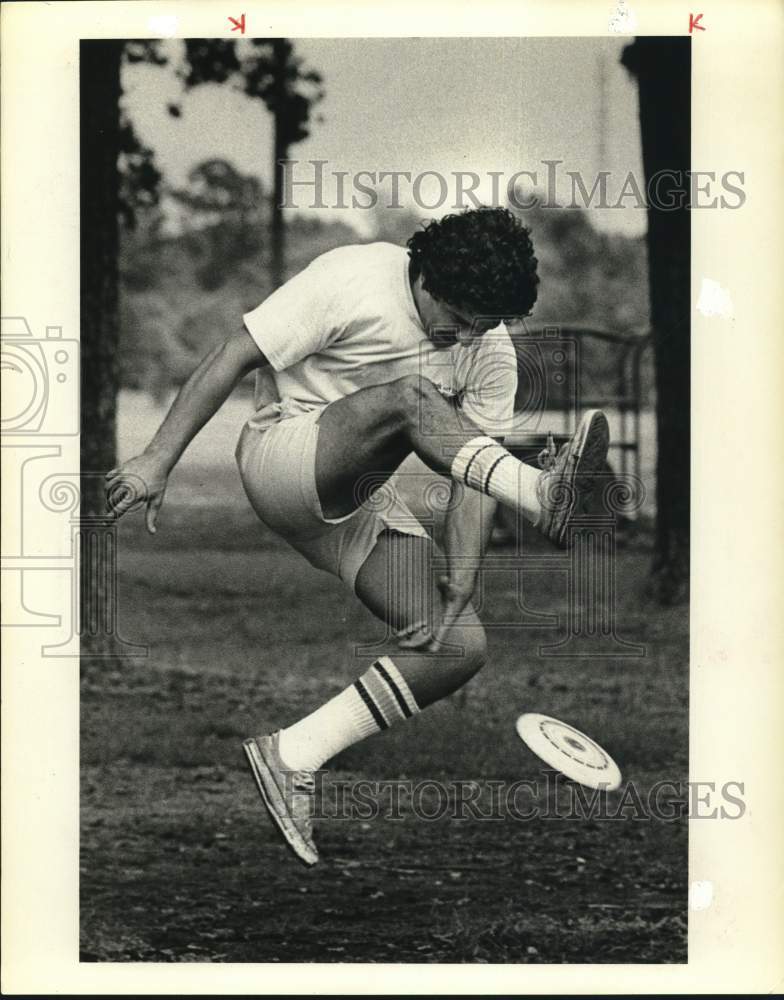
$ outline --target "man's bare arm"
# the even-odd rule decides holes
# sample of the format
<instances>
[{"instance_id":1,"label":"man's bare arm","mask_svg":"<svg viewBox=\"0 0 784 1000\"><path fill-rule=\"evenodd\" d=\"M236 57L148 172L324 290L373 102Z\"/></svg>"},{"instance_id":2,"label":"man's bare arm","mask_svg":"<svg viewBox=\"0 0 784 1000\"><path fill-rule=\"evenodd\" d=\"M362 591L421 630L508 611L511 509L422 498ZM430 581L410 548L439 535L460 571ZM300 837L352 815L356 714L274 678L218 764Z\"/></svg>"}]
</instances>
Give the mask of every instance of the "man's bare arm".
<instances>
[{"instance_id":1,"label":"man's bare arm","mask_svg":"<svg viewBox=\"0 0 784 1000\"><path fill-rule=\"evenodd\" d=\"M225 401L239 380L251 371L270 364L246 331L240 331L210 351L182 387L158 431L143 453L106 474L107 503L117 517L142 502L147 503L147 528L154 534L157 514L163 501L168 476L191 441Z\"/></svg>"},{"instance_id":2,"label":"man's bare arm","mask_svg":"<svg viewBox=\"0 0 784 1000\"><path fill-rule=\"evenodd\" d=\"M176 464L187 446L225 401L239 380L251 371L269 363L248 334L242 330L214 348L203 359L180 390L161 426L144 452L153 455L170 471Z\"/></svg>"}]
</instances>

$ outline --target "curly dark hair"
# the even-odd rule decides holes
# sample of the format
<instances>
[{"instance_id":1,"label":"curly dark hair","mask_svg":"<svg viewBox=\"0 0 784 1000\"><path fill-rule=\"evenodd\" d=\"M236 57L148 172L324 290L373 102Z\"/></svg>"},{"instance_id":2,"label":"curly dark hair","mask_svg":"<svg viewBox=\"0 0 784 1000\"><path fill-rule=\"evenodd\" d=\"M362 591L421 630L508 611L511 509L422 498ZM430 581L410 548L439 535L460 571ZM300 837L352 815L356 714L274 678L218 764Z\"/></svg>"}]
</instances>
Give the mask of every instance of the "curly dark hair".
<instances>
[{"instance_id":1,"label":"curly dark hair","mask_svg":"<svg viewBox=\"0 0 784 1000\"><path fill-rule=\"evenodd\" d=\"M424 289L437 299L475 315L495 315L517 317L529 315L537 298L537 261L528 229L506 208L480 207L431 221L407 241L414 280L422 274Z\"/></svg>"}]
</instances>

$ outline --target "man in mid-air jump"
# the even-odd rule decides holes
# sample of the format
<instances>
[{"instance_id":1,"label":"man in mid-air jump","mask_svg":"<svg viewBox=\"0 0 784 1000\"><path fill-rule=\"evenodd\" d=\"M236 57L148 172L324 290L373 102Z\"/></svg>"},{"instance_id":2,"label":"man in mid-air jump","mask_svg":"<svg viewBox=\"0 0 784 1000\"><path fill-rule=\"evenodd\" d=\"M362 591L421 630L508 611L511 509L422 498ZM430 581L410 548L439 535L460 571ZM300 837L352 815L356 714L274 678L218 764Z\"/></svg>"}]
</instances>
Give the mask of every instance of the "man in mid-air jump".
<instances>
[{"instance_id":1,"label":"man in mid-air jump","mask_svg":"<svg viewBox=\"0 0 784 1000\"><path fill-rule=\"evenodd\" d=\"M107 474L107 496L117 516L145 502L148 529L153 533L169 474L194 436L218 409L241 377L256 369L256 411L243 430L235 453L246 493L259 518L318 567L336 575L399 636L400 655L382 656L340 694L287 728L246 740L243 747L261 797L286 843L306 865L318 861L311 823L314 772L344 748L411 716L462 686L486 661L485 634L470 602L498 500L519 512L558 546L566 545L570 520L586 508L595 475L604 467L609 441L607 419L596 409L583 415L574 437L538 469L520 462L502 446L510 427L517 384L516 354L505 326L528 316L537 298L537 262L528 231L507 209L480 208L430 222L408 240L408 249L386 243L346 246L323 254L244 317L244 328L210 351L183 387L146 451ZM452 493L444 521L444 573L433 610L423 578L433 564L434 542L397 494L377 502L385 482L412 452L435 472L451 478Z\"/></svg>"}]
</instances>

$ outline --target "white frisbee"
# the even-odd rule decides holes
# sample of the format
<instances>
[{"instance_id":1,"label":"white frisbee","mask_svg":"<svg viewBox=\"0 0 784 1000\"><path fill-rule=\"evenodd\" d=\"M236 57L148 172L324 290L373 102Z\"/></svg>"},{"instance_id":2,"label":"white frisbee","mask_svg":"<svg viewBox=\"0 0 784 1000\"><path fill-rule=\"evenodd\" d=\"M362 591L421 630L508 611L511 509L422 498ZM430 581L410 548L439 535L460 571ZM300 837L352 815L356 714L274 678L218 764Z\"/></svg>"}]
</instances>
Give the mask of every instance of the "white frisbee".
<instances>
[{"instance_id":1,"label":"white frisbee","mask_svg":"<svg viewBox=\"0 0 784 1000\"><path fill-rule=\"evenodd\" d=\"M518 734L525 744L542 760L571 779L589 787L610 791L619 788L621 781L621 772L607 752L585 734L568 724L538 713L526 713L519 717L516 724Z\"/></svg>"}]
</instances>

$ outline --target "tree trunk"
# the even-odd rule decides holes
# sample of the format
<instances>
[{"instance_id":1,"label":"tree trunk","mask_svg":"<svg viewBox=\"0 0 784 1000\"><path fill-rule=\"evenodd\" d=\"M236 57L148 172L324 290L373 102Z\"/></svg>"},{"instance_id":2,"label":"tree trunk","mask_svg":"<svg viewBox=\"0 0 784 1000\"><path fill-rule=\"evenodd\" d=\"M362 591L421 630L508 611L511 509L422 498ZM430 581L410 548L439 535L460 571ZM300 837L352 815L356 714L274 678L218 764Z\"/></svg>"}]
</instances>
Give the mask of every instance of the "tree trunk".
<instances>
[{"instance_id":1,"label":"tree trunk","mask_svg":"<svg viewBox=\"0 0 784 1000\"><path fill-rule=\"evenodd\" d=\"M654 584L660 599L669 604L687 599L689 580L690 446L690 232L689 183L690 157L691 39L684 37L671 38L641 37L625 49L622 61L638 79L643 162L646 184L660 171L674 171L680 179L662 184L658 204L648 204L648 231L649 277L657 401L657 511L655 553L652 569ZM677 199L675 209L662 208L661 199L664 195Z\"/></svg>"},{"instance_id":2,"label":"tree trunk","mask_svg":"<svg viewBox=\"0 0 784 1000\"><path fill-rule=\"evenodd\" d=\"M278 287L285 281L285 231L282 207L283 201L283 168L281 161L287 157L288 148L285 138L286 124L284 120L286 105L285 97L286 85L285 77L287 56L285 39L273 39L272 46L276 93L274 103L274 135L273 168L274 186L271 210L271 274L274 289Z\"/></svg>"},{"instance_id":3,"label":"tree trunk","mask_svg":"<svg viewBox=\"0 0 784 1000\"><path fill-rule=\"evenodd\" d=\"M80 64L81 144L80 218L81 226L81 288L81 460L83 473L105 472L114 465L116 445L116 400L118 385L118 179L120 68L122 43L113 41L82 41ZM81 514L97 514L104 510L103 493L95 477L85 477L82 483Z\"/></svg>"},{"instance_id":4,"label":"tree trunk","mask_svg":"<svg viewBox=\"0 0 784 1000\"><path fill-rule=\"evenodd\" d=\"M106 622L111 618L114 601L114 569L96 558L96 551L115 552L107 535L115 530L106 520L102 475L115 464L116 442L116 402L118 387L118 174L121 41L82 41L80 46L81 156L80 195L81 243L80 247L81 415L80 589L81 601L80 629L83 656L107 655L115 643Z\"/></svg>"}]
</instances>

